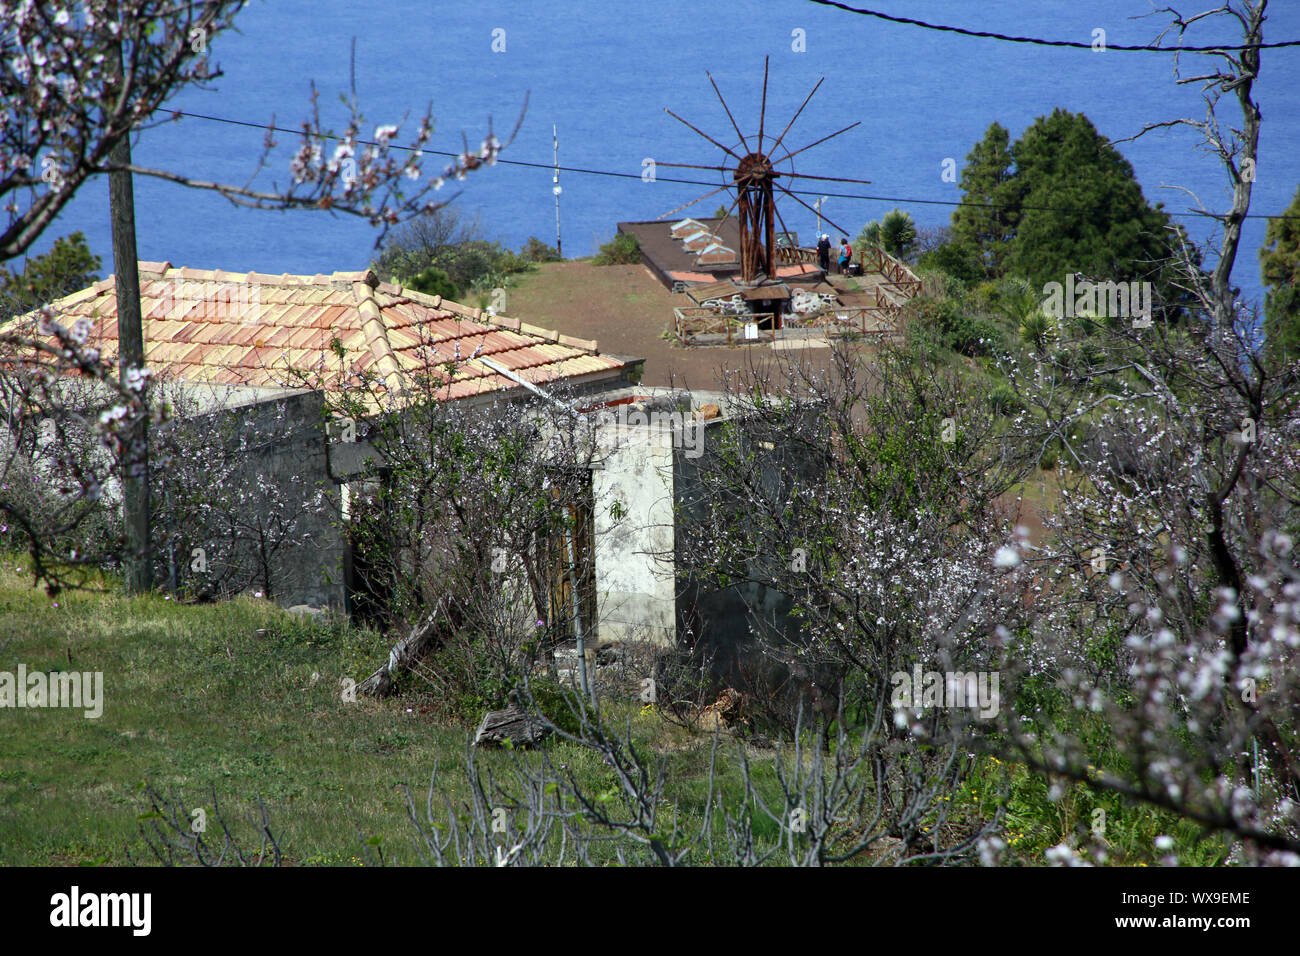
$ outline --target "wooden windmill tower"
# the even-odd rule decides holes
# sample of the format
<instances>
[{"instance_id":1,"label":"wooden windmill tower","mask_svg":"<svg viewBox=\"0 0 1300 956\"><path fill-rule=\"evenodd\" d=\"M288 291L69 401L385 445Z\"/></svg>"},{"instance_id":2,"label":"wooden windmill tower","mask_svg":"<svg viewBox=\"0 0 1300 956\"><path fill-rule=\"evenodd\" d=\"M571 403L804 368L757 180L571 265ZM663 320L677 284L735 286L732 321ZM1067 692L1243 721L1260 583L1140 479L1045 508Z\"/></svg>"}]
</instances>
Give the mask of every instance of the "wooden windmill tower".
<instances>
[{"instance_id":1,"label":"wooden windmill tower","mask_svg":"<svg viewBox=\"0 0 1300 956\"><path fill-rule=\"evenodd\" d=\"M666 162L658 165L721 172L724 184L665 215L671 215L724 190L735 191L727 216L737 209L740 233L740 283L751 286L776 280L779 253L775 239L778 221L782 232L789 234L775 201L777 189L845 234L849 234L796 195L782 180L806 179L844 183L867 184L871 181L807 174L794 171L792 161L794 157L861 124L857 122L795 150L784 149L785 137L824 81L824 77L818 81L779 136L765 144L765 123L768 77L768 61L765 57L762 97L757 135L753 143L742 132L711 74L705 71L740 143L733 147L727 146L670 110L665 111L722 151L726 155L721 166Z\"/></svg>"}]
</instances>

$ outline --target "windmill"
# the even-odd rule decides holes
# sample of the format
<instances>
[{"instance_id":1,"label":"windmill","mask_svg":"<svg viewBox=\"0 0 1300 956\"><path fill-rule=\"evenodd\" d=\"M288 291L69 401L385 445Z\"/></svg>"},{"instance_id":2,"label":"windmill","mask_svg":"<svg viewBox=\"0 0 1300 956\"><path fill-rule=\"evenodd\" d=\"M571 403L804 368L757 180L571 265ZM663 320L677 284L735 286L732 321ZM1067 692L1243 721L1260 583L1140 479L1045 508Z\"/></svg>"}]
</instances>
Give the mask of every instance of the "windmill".
<instances>
[{"instance_id":1,"label":"windmill","mask_svg":"<svg viewBox=\"0 0 1300 956\"><path fill-rule=\"evenodd\" d=\"M671 215L725 190L734 190L735 195L724 219L737 209L740 234L740 283L749 286L775 281L777 269L776 227L778 222L783 233L790 235L775 201L775 194L779 191L847 235L846 231L800 198L782 180L804 179L868 185L870 181L794 172L792 160L796 156L862 124L857 122L795 150L784 147L785 137L826 78L819 79L780 135L765 146L765 126L769 60L765 57L762 97L757 135L753 145L742 132L711 74L706 74L739 141L735 147L728 147L669 109L665 111L726 154L721 166L665 162L658 165L678 168L717 171L724 176L724 184L664 215Z\"/></svg>"}]
</instances>

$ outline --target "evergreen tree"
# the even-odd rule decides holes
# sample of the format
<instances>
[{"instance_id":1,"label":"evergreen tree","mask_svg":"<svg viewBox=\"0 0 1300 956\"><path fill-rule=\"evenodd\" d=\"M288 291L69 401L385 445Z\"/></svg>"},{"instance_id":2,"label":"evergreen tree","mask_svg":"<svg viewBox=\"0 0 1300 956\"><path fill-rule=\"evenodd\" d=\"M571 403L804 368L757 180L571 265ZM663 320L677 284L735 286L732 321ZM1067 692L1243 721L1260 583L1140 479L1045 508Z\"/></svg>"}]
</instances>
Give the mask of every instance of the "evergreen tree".
<instances>
[{"instance_id":1,"label":"evergreen tree","mask_svg":"<svg viewBox=\"0 0 1300 956\"><path fill-rule=\"evenodd\" d=\"M0 264L0 321L29 311L63 296L84 288L99 280L98 272L102 266L100 257L92 254L85 237L80 231L56 239L49 252L26 258L21 272L14 273Z\"/></svg>"},{"instance_id":2,"label":"evergreen tree","mask_svg":"<svg viewBox=\"0 0 1300 956\"><path fill-rule=\"evenodd\" d=\"M1099 134L1087 117L1057 108L1049 117L1039 117L1011 147L1015 170L1001 194L1013 205L1014 233L1004 265L1006 272L1026 278L1037 287L1049 281L1062 281L1067 273L1078 273L1102 281L1152 280L1160 300L1168 302L1178 296L1169 280L1174 250L1168 215L1147 203L1129 162Z\"/></svg>"},{"instance_id":3,"label":"evergreen tree","mask_svg":"<svg viewBox=\"0 0 1300 956\"><path fill-rule=\"evenodd\" d=\"M434 266L430 266L406 282L407 287L429 295L439 296L454 301L458 301L458 290L446 271Z\"/></svg>"},{"instance_id":4,"label":"evergreen tree","mask_svg":"<svg viewBox=\"0 0 1300 956\"><path fill-rule=\"evenodd\" d=\"M964 242L949 241L931 251L918 256L917 266L926 269L936 269L965 283L976 283L986 278L987 271L974 246Z\"/></svg>"},{"instance_id":5,"label":"evergreen tree","mask_svg":"<svg viewBox=\"0 0 1300 956\"><path fill-rule=\"evenodd\" d=\"M1013 163L1008 131L995 121L968 155L960 180L964 204L955 209L951 219L953 243L974 249L989 277L1000 275L1008 246L1014 234L1015 210L1004 206ZM968 254L957 257L968 258Z\"/></svg>"},{"instance_id":6,"label":"evergreen tree","mask_svg":"<svg viewBox=\"0 0 1300 956\"><path fill-rule=\"evenodd\" d=\"M1275 366L1300 359L1300 188L1295 197L1283 214L1284 218L1269 219L1266 229L1265 243L1260 252L1262 281L1267 288L1265 299L1265 355Z\"/></svg>"}]
</instances>

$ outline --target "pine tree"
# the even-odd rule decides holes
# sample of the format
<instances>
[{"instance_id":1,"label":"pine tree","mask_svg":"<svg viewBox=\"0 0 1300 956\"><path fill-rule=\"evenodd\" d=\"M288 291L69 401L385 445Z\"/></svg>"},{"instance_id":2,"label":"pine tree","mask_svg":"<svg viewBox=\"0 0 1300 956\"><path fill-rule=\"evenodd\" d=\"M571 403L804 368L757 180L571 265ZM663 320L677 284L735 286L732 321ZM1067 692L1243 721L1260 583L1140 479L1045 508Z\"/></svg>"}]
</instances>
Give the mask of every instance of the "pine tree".
<instances>
[{"instance_id":1,"label":"pine tree","mask_svg":"<svg viewBox=\"0 0 1300 956\"><path fill-rule=\"evenodd\" d=\"M1264 246L1260 249L1261 277L1267 289L1265 299L1265 355L1272 364L1281 365L1300 358L1300 190L1283 214L1284 218L1269 219L1266 229Z\"/></svg>"},{"instance_id":2,"label":"pine tree","mask_svg":"<svg viewBox=\"0 0 1300 956\"><path fill-rule=\"evenodd\" d=\"M1008 245L1014 234L1015 210L1004 207L1013 162L1008 131L995 121L967 156L960 180L964 204L955 209L951 219L953 242L974 248L989 276L1000 276Z\"/></svg>"},{"instance_id":3,"label":"pine tree","mask_svg":"<svg viewBox=\"0 0 1300 956\"><path fill-rule=\"evenodd\" d=\"M98 281L102 265L100 257L92 253L82 232L75 232L68 236L57 238L47 253L28 257L19 273L13 273L0 264L0 321L29 311L60 297L80 290Z\"/></svg>"},{"instance_id":4,"label":"pine tree","mask_svg":"<svg viewBox=\"0 0 1300 956\"><path fill-rule=\"evenodd\" d=\"M1014 206L1014 232L1004 264L1005 272L1023 277L1038 286L1076 272L1103 281L1147 280L1157 284L1157 295L1167 302L1176 296L1169 279L1174 251L1168 215L1145 200L1130 163L1098 132L1086 116L1056 109L1049 117L1039 117L1010 148L1016 166L1001 195Z\"/></svg>"},{"instance_id":5,"label":"pine tree","mask_svg":"<svg viewBox=\"0 0 1300 956\"><path fill-rule=\"evenodd\" d=\"M435 266L430 266L406 283L407 287L426 294L438 296L454 301L458 301L458 290L446 271Z\"/></svg>"}]
</instances>

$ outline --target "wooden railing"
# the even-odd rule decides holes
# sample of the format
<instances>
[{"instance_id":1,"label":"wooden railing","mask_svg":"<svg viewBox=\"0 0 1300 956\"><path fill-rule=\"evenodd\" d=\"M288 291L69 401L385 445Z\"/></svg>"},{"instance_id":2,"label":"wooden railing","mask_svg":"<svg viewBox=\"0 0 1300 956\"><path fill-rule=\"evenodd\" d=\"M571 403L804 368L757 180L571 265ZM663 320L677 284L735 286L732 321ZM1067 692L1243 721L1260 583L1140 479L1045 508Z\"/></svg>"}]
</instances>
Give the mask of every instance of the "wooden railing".
<instances>
[{"instance_id":1,"label":"wooden railing","mask_svg":"<svg viewBox=\"0 0 1300 956\"><path fill-rule=\"evenodd\" d=\"M873 269L882 279L875 284L875 305L857 308L831 307L808 313L786 313L782 318L782 331L772 330L772 313L729 314L701 306L674 308L674 331L679 341L688 346L700 344L742 344L779 340L783 331L805 331L821 329L828 337L850 333L872 336L897 337L902 334L902 313L904 304L922 291L922 282L904 263L877 247L858 254L864 270ZM816 262L816 249L797 247L776 247L777 264L786 265ZM745 338L745 325L766 322L770 327L759 330L757 338ZM701 341L704 336L719 337L710 342Z\"/></svg>"},{"instance_id":2,"label":"wooden railing","mask_svg":"<svg viewBox=\"0 0 1300 956\"><path fill-rule=\"evenodd\" d=\"M723 314L701 307L679 307L674 309L674 331L680 341L685 345L701 344L696 340L705 335L723 335L727 345L766 340L774 341L777 333L771 328L758 330L758 338L745 339L745 328L746 324L766 322L772 325L773 313L733 314Z\"/></svg>"},{"instance_id":3,"label":"wooden railing","mask_svg":"<svg viewBox=\"0 0 1300 956\"><path fill-rule=\"evenodd\" d=\"M874 270L885 279L880 285L888 287L897 292L900 298L907 299L919 294L922 288L922 282L904 263L890 255L877 246L868 253L863 253L859 257L865 271L870 263L874 266Z\"/></svg>"},{"instance_id":4,"label":"wooden railing","mask_svg":"<svg viewBox=\"0 0 1300 956\"><path fill-rule=\"evenodd\" d=\"M898 293L900 299L907 299L921 293L922 282L906 264L887 253L878 246L867 251L859 253L857 257L865 272L874 271L883 277L882 283ZM817 264L817 251L814 247L778 247L774 250L778 265Z\"/></svg>"},{"instance_id":5,"label":"wooden railing","mask_svg":"<svg viewBox=\"0 0 1300 956\"><path fill-rule=\"evenodd\" d=\"M817 252L815 248L777 246L774 251L778 265L817 264Z\"/></svg>"},{"instance_id":6,"label":"wooden railing","mask_svg":"<svg viewBox=\"0 0 1300 956\"><path fill-rule=\"evenodd\" d=\"M891 326L896 334L901 333L903 323L902 312L902 303L891 301L882 289L877 288L876 299L876 305L873 311L877 313L883 321Z\"/></svg>"},{"instance_id":7,"label":"wooden railing","mask_svg":"<svg viewBox=\"0 0 1300 956\"><path fill-rule=\"evenodd\" d=\"M896 337L901 334L901 309L878 295L876 306L859 308L833 308L811 313L787 313L782 318L782 330L770 329L772 314L725 315L699 307L674 308L674 333L685 346L712 344L740 345L758 342L773 342L783 338L793 338L783 332L822 330L827 337L852 333L870 336ZM757 338L746 338L744 334L747 323L769 323L768 329L759 328ZM700 341L706 336L721 336L718 340L711 342Z\"/></svg>"},{"instance_id":8,"label":"wooden railing","mask_svg":"<svg viewBox=\"0 0 1300 956\"><path fill-rule=\"evenodd\" d=\"M850 308L833 308L813 313L798 314L793 312L782 317L783 329L800 329L804 330L821 329L829 336L838 334L855 333L866 335L897 336L902 332L897 306Z\"/></svg>"}]
</instances>

